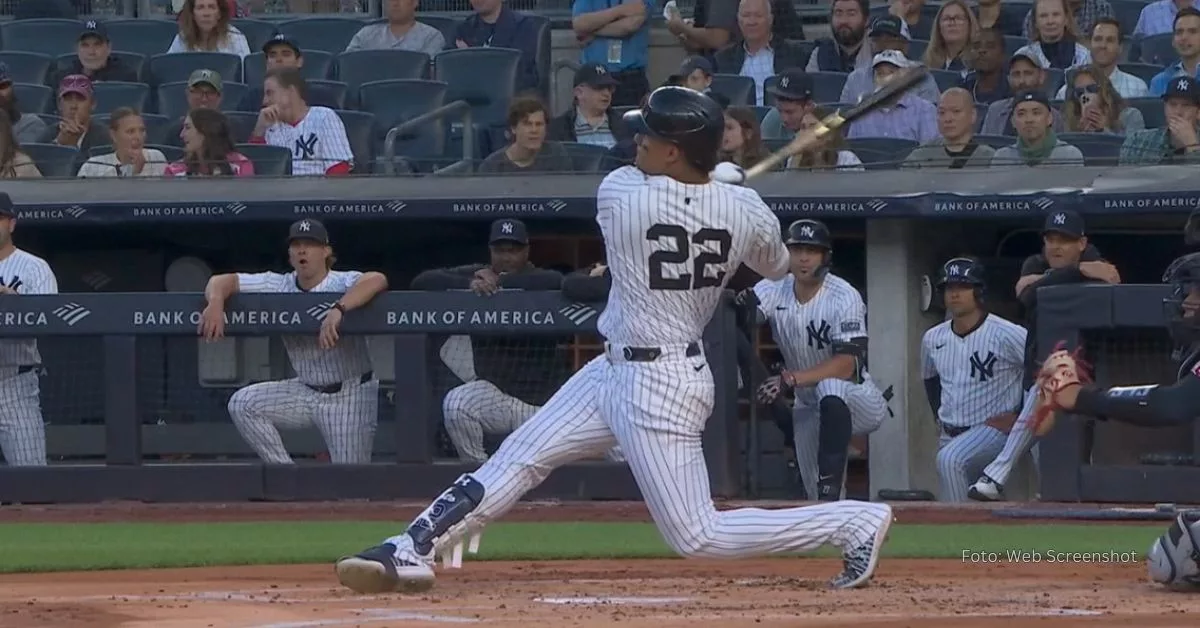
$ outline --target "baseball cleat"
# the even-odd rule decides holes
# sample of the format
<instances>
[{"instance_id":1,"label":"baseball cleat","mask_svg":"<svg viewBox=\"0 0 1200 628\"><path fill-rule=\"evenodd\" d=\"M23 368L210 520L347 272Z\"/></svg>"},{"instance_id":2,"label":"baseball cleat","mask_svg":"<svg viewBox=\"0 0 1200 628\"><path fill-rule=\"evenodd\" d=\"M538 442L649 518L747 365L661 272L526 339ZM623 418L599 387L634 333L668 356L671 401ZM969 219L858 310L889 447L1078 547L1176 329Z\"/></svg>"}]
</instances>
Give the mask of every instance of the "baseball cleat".
<instances>
[{"instance_id":1,"label":"baseball cleat","mask_svg":"<svg viewBox=\"0 0 1200 628\"><path fill-rule=\"evenodd\" d=\"M843 571L829 582L832 587L838 589L847 589L859 587L867 583L873 575L878 563L879 555L886 540L891 525L893 521L893 514L890 506L883 504L886 514L872 538L864 544L843 553Z\"/></svg>"},{"instance_id":2,"label":"baseball cleat","mask_svg":"<svg viewBox=\"0 0 1200 628\"><path fill-rule=\"evenodd\" d=\"M1003 487L986 475L982 475L978 481L969 487L968 494L970 499L978 501L1001 501L1003 498Z\"/></svg>"},{"instance_id":3,"label":"baseball cleat","mask_svg":"<svg viewBox=\"0 0 1200 628\"><path fill-rule=\"evenodd\" d=\"M387 543L364 550L353 556L343 557L336 562L335 568L340 584L360 594L373 594L393 592L410 593L423 592L433 588L435 575L430 564L409 548L398 548L395 544Z\"/></svg>"}]
</instances>

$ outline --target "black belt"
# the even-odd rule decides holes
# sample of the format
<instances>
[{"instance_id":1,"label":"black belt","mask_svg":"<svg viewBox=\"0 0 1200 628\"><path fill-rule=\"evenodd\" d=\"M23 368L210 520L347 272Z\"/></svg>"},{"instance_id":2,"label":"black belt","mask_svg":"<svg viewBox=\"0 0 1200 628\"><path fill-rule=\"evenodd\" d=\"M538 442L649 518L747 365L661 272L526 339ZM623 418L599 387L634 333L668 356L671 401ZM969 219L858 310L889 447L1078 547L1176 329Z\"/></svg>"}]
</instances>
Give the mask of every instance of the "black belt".
<instances>
[{"instance_id":1,"label":"black belt","mask_svg":"<svg viewBox=\"0 0 1200 628\"><path fill-rule=\"evenodd\" d=\"M658 347L622 347L622 355L624 360L632 362L651 362L656 360L662 356L663 350ZM694 342L687 345L685 353L686 357L695 357L701 355L701 349L698 343Z\"/></svg>"},{"instance_id":2,"label":"black belt","mask_svg":"<svg viewBox=\"0 0 1200 628\"><path fill-rule=\"evenodd\" d=\"M317 392L327 394L334 394L340 392L343 387L343 381L329 385L321 386L306 384L304 385ZM368 371L358 379L359 383L366 383L372 380L374 376L373 371Z\"/></svg>"},{"instance_id":3,"label":"black belt","mask_svg":"<svg viewBox=\"0 0 1200 628\"><path fill-rule=\"evenodd\" d=\"M943 432L952 438L954 438L970 430L974 426L958 426L950 425L940 421L940 426Z\"/></svg>"}]
</instances>

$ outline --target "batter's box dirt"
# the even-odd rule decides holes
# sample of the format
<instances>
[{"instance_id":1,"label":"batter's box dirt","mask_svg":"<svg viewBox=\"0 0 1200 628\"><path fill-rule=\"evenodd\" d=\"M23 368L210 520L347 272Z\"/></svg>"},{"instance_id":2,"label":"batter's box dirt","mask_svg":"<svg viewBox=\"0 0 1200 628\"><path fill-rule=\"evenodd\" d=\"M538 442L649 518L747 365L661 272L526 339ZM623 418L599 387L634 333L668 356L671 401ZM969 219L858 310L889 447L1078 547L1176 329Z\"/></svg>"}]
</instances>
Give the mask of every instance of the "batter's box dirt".
<instances>
[{"instance_id":1,"label":"batter's box dirt","mask_svg":"<svg viewBox=\"0 0 1200 628\"><path fill-rule=\"evenodd\" d=\"M331 565L39 574L0 576L0 626L7 628L75 627L170 628L247 628L430 627L462 624L501 628L623 626L633 628L690 628L752 626L804 628L830 626L982 628L1034 625L1047 627L1136 625L1140 628L1194 627L1200 597L1164 592L1145 582L1142 564L1021 564L979 565L947 560L885 560L872 587L850 591L828 591L822 583L839 569L836 560L782 559L725 562L676 560L547 562L533 563L475 562L460 570L442 571L435 591L423 596L358 596L336 586Z\"/></svg>"}]
</instances>

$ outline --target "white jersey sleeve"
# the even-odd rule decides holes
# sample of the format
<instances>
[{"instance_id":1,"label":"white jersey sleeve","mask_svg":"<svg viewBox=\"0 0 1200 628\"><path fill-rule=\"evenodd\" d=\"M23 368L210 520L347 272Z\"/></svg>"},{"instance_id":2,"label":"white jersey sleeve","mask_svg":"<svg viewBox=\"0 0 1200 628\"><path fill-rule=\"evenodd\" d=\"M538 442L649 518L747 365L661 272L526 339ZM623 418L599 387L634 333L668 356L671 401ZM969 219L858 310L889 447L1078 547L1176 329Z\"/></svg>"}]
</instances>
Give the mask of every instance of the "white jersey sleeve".
<instances>
[{"instance_id":1,"label":"white jersey sleeve","mask_svg":"<svg viewBox=\"0 0 1200 628\"><path fill-rule=\"evenodd\" d=\"M58 294L58 289L56 277L49 264L40 258L36 258L38 263L34 267L35 272L32 278L27 294Z\"/></svg>"},{"instance_id":2,"label":"white jersey sleeve","mask_svg":"<svg viewBox=\"0 0 1200 628\"><path fill-rule=\"evenodd\" d=\"M327 292L339 292L343 293L347 291L362 277L363 273L356 271L330 271L325 286Z\"/></svg>"},{"instance_id":3,"label":"white jersey sleeve","mask_svg":"<svg viewBox=\"0 0 1200 628\"><path fill-rule=\"evenodd\" d=\"M749 268L765 278L775 280L781 279L788 274L790 257L788 250L783 241L779 220L754 189L744 188L745 193L743 197L748 204L747 211L752 213L756 237L744 261Z\"/></svg>"},{"instance_id":4,"label":"white jersey sleeve","mask_svg":"<svg viewBox=\"0 0 1200 628\"><path fill-rule=\"evenodd\" d=\"M629 198L640 190L646 181L646 175L634 166L624 166L609 173L600 184L597 194L597 222L601 228L603 233L607 233L606 229L610 224L612 213L627 205Z\"/></svg>"},{"instance_id":5,"label":"white jersey sleeve","mask_svg":"<svg viewBox=\"0 0 1200 628\"><path fill-rule=\"evenodd\" d=\"M757 308L761 317L766 320L770 320L775 311L775 307L778 299L778 282L767 279L762 279L752 288L759 302Z\"/></svg>"},{"instance_id":6,"label":"white jersey sleeve","mask_svg":"<svg viewBox=\"0 0 1200 628\"><path fill-rule=\"evenodd\" d=\"M1000 335L1002 355L1002 359L1024 368L1025 352L1025 346L1027 339L1027 331L1024 327L1001 318L1005 324L1000 326Z\"/></svg>"},{"instance_id":7,"label":"white jersey sleeve","mask_svg":"<svg viewBox=\"0 0 1200 628\"><path fill-rule=\"evenodd\" d=\"M862 338L867 336L866 327L866 311L865 304L860 294L851 287L842 297L836 310L837 314L831 331L830 338L834 343L841 343L848 342L856 338Z\"/></svg>"},{"instance_id":8,"label":"white jersey sleeve","mask_svg":"<svg viewBox=\"0 0 1200 628\"><path fill-rule=\"evenodd\" d=\"M921 361L922 365L921 372L921 376L922 380L940 376L933 359L931 346L934 342L933 337L938 326L926 331L923 337L921 347Z\"/></svg>"},{"instance_id":9,"label":"white jersey sleeve","mask_svg":"<svg viewBox=\"0 0 1200 628\"><path fill-rule=\"evenodd\" d=\"M237 273L236 276L238 280L238 291L242 293L264 293L281 292L288 279L288 275L271 272L263 272L261 273Z\"/></svg>"}]
</instances>

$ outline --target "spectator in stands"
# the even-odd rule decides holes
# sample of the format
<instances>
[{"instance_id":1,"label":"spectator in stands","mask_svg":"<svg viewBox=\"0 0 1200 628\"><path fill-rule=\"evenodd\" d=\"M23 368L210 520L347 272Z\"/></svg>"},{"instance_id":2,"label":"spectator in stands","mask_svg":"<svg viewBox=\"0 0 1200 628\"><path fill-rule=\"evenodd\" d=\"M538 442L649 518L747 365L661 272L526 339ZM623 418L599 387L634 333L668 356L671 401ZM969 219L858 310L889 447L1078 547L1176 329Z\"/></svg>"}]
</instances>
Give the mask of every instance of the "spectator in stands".
<instances>
[{"instance_id":1,"label":"spectator in stands","mask_svg":"<svg viewBox=\"0 0 1200 628\"><path fill-rule=\"evenodd\" d=\"M42 175L33 161L28 155L21 151L20 143L15 135L11 119L4 111L0 111L0 179L19 178L40 178Z\"/></svg>"},{"instance_id":2,"label":"spectator in stands","mask_svg":"<svg viewBox=\"0 0 1200 628\"><path fill-rule=\"evenodd\" d=\"M1130 132L1145 129L1144 119L1141 112L1135 107L1128 106L1099 68L1092 65L1087 65L1071 71L1068 82L1072 88L1070 95L1064 102L1063 109L1065 128L1070 132L1097 132L1124 135Z\"/></svg>"},{"instance_id":3,"label":"spectator in stands","mask_svg":"<svg viewBox=\"0 0 1200 628\"><path fill-rule=\"evenodd\" d=\"M888 103L866 114L851 125L848 138L881 137L912 140L920 144L938 138L937 109L935 105L909 92L905 92L895 97ZM874 61L874 77L876 89L880 89L902 69L910 67L913 63L898 51L888 50L876 54Z\"/></svg>"},{"instance_id":4,"label":"spectator in stands","mask_svg":"<svg viewBox=\"0 0 1200 628\"><path fill-rule=\"evenodd\" d=\"M350 52L357 50L403 50L423 53L432 57L447 47L441 30L415 20L419 0L387 0L387 22L367 25L357 32L349 43L345 51Z\"/></svg>"},{"instance_id":5,"label":"spectator in stands","mask_svg":"<svg viewBox=\"0 0 1200 628\"><path fill-rule=\"evenodd\" d=\"M1133 39L1138 39L1173 32L1174 21L1179 11L1186 8L1200 9L1200 0L1156 0L1149 3L1142 9L1137 23L1131 35Z\"/></svg>"},{"instance_id":6,"label":"spectator in stands","mask_svg":"<svg viewBox=\"0 0 1200 628\"><path fill-rule=\"evenodd\" d=\"M564 172L571 170L571 161L565 149L560 143L546 140L549 111L540 99L531 96L515 98L510 105L507 116L507 134L510 142L508 146L493 153L483 160L478 170L482 173L509 173Z\"/></svg>"},{"instance_id":7,"label":"spectator in stands","mask_svg":"<svg viewBox=\"0 0 1200 628\"><path fill-rule=\"evenodd\" d=\"M546 132L547 139L554 142L575 142L598 145L611 148L619 141L630 138L620 115L611 104L616 83L603 64L583 65L576 73L574 81L574 108L551 121Z\"/></svg>"},{"instance_id":8,"label":"spectator in stands","mask_svg":"<svg viewBox=\"0 0 1200 628\"><path fill-rule=\"evenodd\" d=\"M767 0L741 0L738 10L738 23L742 37L741 41L725 48L715 55L716 71L723 74L737 74L755 80L756 105L762 105L765 81L772 76L782 74L786 69L803 67L806 61L805 51L796 44L773 35L771 5Z\"/></svg>"},{"instance_id":9,"label":"spectator in stands","mask_svg":"<svg viewBox=\"0 0 1200 628\"><path fill-rule=\"evenodd\" d=\"M583 48L580 61L585 64L604 64L618 83L613 100L614 106L636 106L644 95L650 91L646 70L649 60L649 48L650 12L655 9L651 0L626 0L614 5L608 0L574 0L572 7L572 26L577 39Z\"/></svg>"},{"instance_id":10,"label":"spectator in stands","mask_svg":"<svg viewBox=\"0 0 1200 628\"><path fill-rule=\"evenodd\" d=\"M1034 7L1036 14L1035 28L1029 48L1043 59L1047 68L1063 69L1091 63L1089 50L1078 42L1078 36L1073 22L1070 18L1067 0L1036 0Z\"/></svg>"},{"instance_id":11,"label":"spectator in stands","mask_svg":"<svg viewBox=\"0 0 1200 628\"><path fill-rule=\"evenodd\" d=\"M268 71L264 82L265 106L261 111L250 139L251 143L264 143L289 149L293 154L292 175L311 175L342 176L350 174L353 163L353 155L343 122L334 111L326 107L310 106L307 102L307 83L296 68L279 67Z\"/></svg>"},{"instance_id":12,"label":"spectator in stands","mask_svg":"<svg viewBox=\"0 0 1200 628\"><path fill-rule=\"evenodd\" d=\"M889 14L903 20L910 35L914 39L929 41L935 28L935 24L924 15L923 10L926 0L889 0Z\"/></svg>"},{"instance_id":13,"label":"spectator in stands","mask_svg":"<svg viewBox=\"0 0 1200 628\"><path fill-rule=\"evenodd\" d=\"M537 89L540 83L537 66L537 49L539 41L539 24L532 17L507 7L502 0L470 0L475 12L457 25L455 48L481 47L514 48L522 53L517 75L517 92Z\"/></svg>"},{"instance_id":14,"label":"spectator in stands","mask_svg":"<svg viewBox=\"0 0 1200 628\"><path fill-rule=\"evenodd\" d=\"M13 134L19 143L41 142L46 132L46 124L39 116L32 114L23 114L20 110L18 99L13 85L13 81L7 64L0 61L0 109L7 114L13 128Z\"/></svg>"},{"instance_id":15,"label":"spectator in stands","mask_svg":"<svg viewBox=\"0 0 1200 628\"><path fill-rule=\"evenodd\" d=\"M206 109L221 110L223 82L221 75L216 71L207 69L199 69L192 72L188 80L185 94L189 112L198 109ZM181 133L185 120L181 118L168 128L166 140L169 145L181 147ZM258 111L261 107L255 107L254 111Z\"/></svg>"},{"instance_id":16,"label":"spectator in stands","mask_svg":"<svg viewBox=\"0 0 1200 628\"><path fill-rule=\"evenodd\" d=\"M1095 25L1090 39L1092 63L1092 67L1105 76L1119 95L1126 99L1146 97L1149 93L1145 81L1118 68L1117 63L1122 50L1121 41L1122 36L1120 23L1115 18L1101 18ZM1066 83L1057 93L1056 98L1060 100L1066 100Z\"/></svg>"},{"instance_id":17,"label":"spectator in stands","mask_svg":"<svg viewBox=\"0 0 1200 628\"><path fill-rule=\"evenodd\" d=\"M77 55L69 64L56 73L53 82L58 83L64 76L74 74L87 76L94 82L111 81L140 82L141 80L134 68L124 65L120 58L111 55L112 49L103 21L89 20L82 23L81 31L77 45Z\"/></svg>"},{"instance_id":18,"label":"spectator in stands","mask_svg":"<svg viewBox=\"0 0 1200 628\"><path fill-rule=\"evenodd\" d=\"M57 104L60 121L56 128L48 128L40 141L53 143L76 148L84 155L88 154L92 147L109 143L107 130L93 119L95 103L92 81L84 75L68 75L59 82Z\"/></svg>"},{"instance_id":19,"label":"spectator in stands","mask_svg":"<svg viewBox=\"0 0 1200 628\"><path fill-rule=\"evenodd\" d=\"M737 23L736 15L738 4L737 0L696 0L693 9L693 19L685 20L674 2L667 2L664 9L667 30L676 37L689 53L709 57L736 39Z\"/></svg>"},{"instance_id":20,"label":"spectator in stands","mask_svg":"<svg viewBox=\"0 0 1200 628\"><path fill-rule=\"evenodd\" d=\"M966 3L961 0L950 0L942 5L933 21L936 25L932 37L923 57L924 64L931 69L961 71L967 69L966 58L970 51L972 42L978 30L978 25L975 17Z\"/></svg>"},{"instance_id":21,"label":"spectator in stands","mask_svg":"<svg viewBox=\"0 0 1200 628\"><path fill-rule=\"evenodd\" d=\"M114 152L89 158L79 169L77 177L84 178L127 177L161 177L164 173L168 162L160 150L145 148L146 130L144 120L138 112L128 107L121 107L111 112L109 120L109 130Z\"/></svg>"},{"instance_id":22,"label":"spectator in stands","mask_svg":"<svg viewBox=\"0 0 1200 628\"><path fill-rule=\"evenodd\" d=\"M924 144L911 152L902 164L902 168L942 168L954 169L988 167L995 153L994 148L974 142L977 112L970 93L962 88L951 88L944 92L937 106L937 125L939 137Z\"/></svg>"},{"instance_id":23,"label":"spectator in stands","mask_svg":"<svg viewBox=\"0 0 1200 628\"><path fill-rule=\"evenodd\" d=\"M1109 0L1067 0L1064 4L1064 12L1069 23L1074 25L1074 33L1091 33L1095 24L1099 19L1107 17L1116 17ZM1035 4L1026 15L1023 33L1028 40L1035 41L1037 11L1039 7Z\"/></svg>"},{"instance_id":24,"label":"spectator in stands","mask_svg":"<svg viewBox=\"0 0 1200 628\"><path fill-rule=\"evenodd\" d=\"M1161 96L1166 93L1168 83L1173 79L1180 76L1196 78L1200 71L1200 10L1189 8L1180 9L1175 18L1174 25L1173 47L1179 58L1177 62L1169 66L1152 78L1149 88L1150 94L1154 96Z\"/></svg>"},{"instance_id":25,"label":"spectator in stands","mask_svg":"<svg viewBox=\"0 0 1200 628\"><path fill-rule=\"evenodd\" d=\"M725 111L725 126L721 149L721 160L733 162L744 168L748 168L763 160L769 153L762 140L759 122L756 114L752 109L745 107L727 107Z\"/></svg>"},{"instance_id":26,"label":"spectator in stands","mask_svg":"<svg viewBox=\"0 0 1200 628\"><path fill-rule=\"evenodd\" d=\"M849 171L859 171L864 170L861 160L851 151L842 149L844 128L828 135L826 140L820 145L789 158L785 164L786 169L833 169ZM834 113L834 109L823 106L817 106L805 114L795 132L802 132L814 128L826 117Z\"/></svg>"},{"instance_id":27,"label":"spectator in stands","mask_svg":"<svg viewBox=\"0 0 1200 628\"><path fill-rule=\"evenodd\" d=\"M980 30L973 43L968 64L971 70L965 74L959 86L971 93L973 99L976 103L989 105L994 102L1011 97L1008 78L1005 74L1005 39L1000 31L990 28Z\"/></svg>"},{"instance_id":28,"label":"spectator in stands","mask_svg":"<svg viewBox=\"0 0 1200 628\"><path fill-rule=\"evenodd\" d=\"M1184 76L1170 81L1163 96L1167 128L1149 129L1129 133L1120 149L1119 165L1150 165L1180 163L1193 164L1200 163L1200 86L1195 79Z\"/></svg>"},{"instance_id":29,"label":"spectator in stands","mask_svg":"<svg viewBox=\"0 0 1200 628\"><path fill-rule=\"evenodd\" d=\"M885 16L875 20L871 25L870 34L872 48L876 55L885 51L897 51L907 58L910 39L906 24L899 18L894 16ZM871 67L854 69L848 76L839 101L845 103L856 103L875 89L873 62ZM935 104L940 97L940 90L932 76L926 76L923 82L916 86L911 92Z\"/></svg>"},{"instance_id":30,"label":"spectator in stands","mask_svg":"<svg viewBox=\"0 0 1200 628\"><path fill-rule=\"evenodd\" d=\"M790 139L801 126L805 115L809 113L815 105L812 99L814 85L811 77L805 72L797 68L792 68L782 73L775 85L768 87L768 91L775 97L775 104L764 118L760 126L764 139Z\"/></svg>"},{"instance_id":31,"label":"spectator in stands","mask_svg":"<svg viewBox=\"0 0 1200 628\"><path fill-rule=\"evenodd\" d=\"M236 150L229 124L224 114L212 109L202 108L192 110L184 120L181 135L185 155L183 160L171 163L166 168L164 174L169 177L211 176L233 176L237 177L254 176L253 162Z\"/></svg>"},{"instance_id":32,"label":"spectator in stands","mask_svg":"<svg viewBox=\"0 0 1200 628\"><path fill-rule=\"evenodd\" d=\"M701 92L708 92L712 82L715 71L714 65L708 58L700 56L692 56L685 59L681 65L678 75L680 85Z\"/></svg>"},{"instance_id":33,"label":"spectator in stands","mask_svg":"<svg viewBox=\"0 0 1200 628\"><path fill-rule=\"evenodd\" d=\"M992 160L992 165L1021 165L1032 166L1055 165L1082 165L1084 160L1079 149L1058 139L1053 127L1053 110L1047 97L1042 90L1021 91L1015 98L1016 104L1012 116L1017 132L1017 141L1014 145L998 149Z\"/></svg>"},{"instance_id":34,"label":"spectator in stands","mask_svg":"<svg viewBox=\"0 0 1200 628\"><path fill-rule=\"evenodd\" d=\"M1001 11L1002 0L979 0L976 13L980 30L993 29L1001 36L1005 34L1020 35L1023 31L1023 25L1019 18L1015 18L1012 13Z\"/></svg>"},{"instance_id":35,"label":"spectator in stands","mask_svg":"<svg viewBox=\"0 0 1200 628\"><path fill-rule=\"evenodd\" d=\"M530 418L568 376L568 357L556 348L559 338L537 337L471 336L467 355L447 355L447 364L467 362L473 369L452 368L465 382L447 393L442 402L445 425L459 456L465 460L480 462L487 458L483 440L485 434L505 434L514 430ZM476 264L425 271L412 280L411 289L423 291L470 290L481 296L491 295L501 289L544 291L559 290L564 277L556 271L538 268L531 263L528 230L520 220L502 219L491 224L489 241L490 259L488 264Z\"/></svg>"},{"instance_id":36,"label":"spectator in stands","mask_svg":"<svg viewBox=\"0 0 1200 628\"><path fill-rule=\"evenodd\" d=\"M282 33L277 33L263 45L267 71L279 66L300 69L304 66L304 56L297 44ZM308 97L311 105L339 109L337 93L328 86L309 83L308 88ZM264 88L260 85L250 86L238 107L239 111L259 112L264 105Z\"/></svg>"},{"instance_id":37,"label":"spectator in stands","mask_svg":"<svg viewBox=\"0 0 1200 628\"><path fill-rule=\"evenodd\" d=\"M228 3L222 0L185 0L179 19L179 31L168 49L167 53L208 51L235 54L243 58L251 53L245 34L231 24L232 10Z\"/></svg>"},{"instance_id":38,"label":"spectator in stands","mask_svg":"<svg viewBox=\"0 0 1200 628\"><path fill-rule=\"evenodd\" d=\"M824 71L848 73L858 68L869 67L873 56L872 47L866 37L869 14L869 0L834 0L830 5L830 27L832 37L818 39L805 68L809 72Z\"/></svg>"},{"instance_id":39,"label":"spectator in stands","mask_svg":"<svg viewBox=\"0 0 1200 628\"><path fill-rule=\"evenodd\" d=\"M1037 91L1044 92L1047 78L1045 59L1034 51L1031 46L1024 46L1013 54L1008 71L1008 88L1014 93L1029 91ZM1013 120L1014 98L1006 98L993 102L988 108L980 134L989 135L1017 135ZM1053 111L1054 131L1060 132L1064 129L1061 117L1057 111Z\"/></svg>"}]
</instances>

